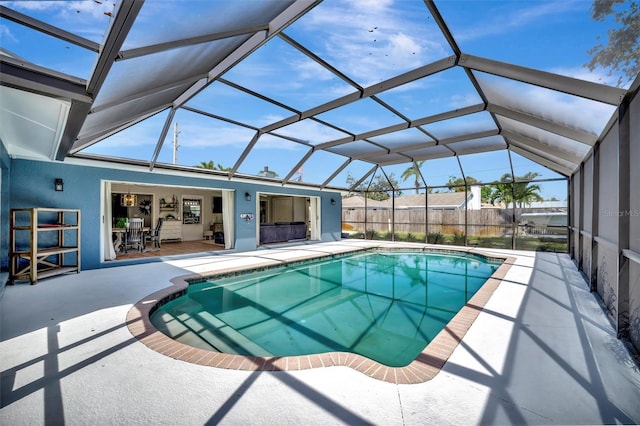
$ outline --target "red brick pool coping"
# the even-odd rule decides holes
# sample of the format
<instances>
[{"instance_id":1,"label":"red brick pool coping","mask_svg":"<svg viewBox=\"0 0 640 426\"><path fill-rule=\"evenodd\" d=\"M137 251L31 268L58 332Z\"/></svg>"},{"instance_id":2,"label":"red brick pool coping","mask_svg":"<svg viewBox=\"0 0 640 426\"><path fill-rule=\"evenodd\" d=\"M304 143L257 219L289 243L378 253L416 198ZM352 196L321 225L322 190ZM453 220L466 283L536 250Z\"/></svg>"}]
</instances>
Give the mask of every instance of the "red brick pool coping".
<instances>
[{"instance_id":1,"label":"red brick pool coping","mask_svg":"<svg viewBox=\"0 0 640 426\"><path fill-rule=\"evenodd\" d=\"M139 301L129 310L126 320L128 328L133 336L152 350L175 359L195 364L220 368L249 371L290 371L337 366L346 366L378 380L399 384L413 384L426 382L436 376L484 307L514 262L515 258L502 256L490 255L474 251L474 253L504 260L502 264L456 315L410 364L404 367L389 367L360 355L344 352L335 352L298 356L270 357L245 356L222 353L190 346L174 340L156 329L150 321L150 313L162 300L186 289L189 279L202 279L202 275L189 275L177 277L171 280L173 285L152 294ZM456 251L468 252L470 250L461 249ZM233 268L238 271L243 268ZM231 269L223 272L233 272Z\"/></svg>"}]
</instances>

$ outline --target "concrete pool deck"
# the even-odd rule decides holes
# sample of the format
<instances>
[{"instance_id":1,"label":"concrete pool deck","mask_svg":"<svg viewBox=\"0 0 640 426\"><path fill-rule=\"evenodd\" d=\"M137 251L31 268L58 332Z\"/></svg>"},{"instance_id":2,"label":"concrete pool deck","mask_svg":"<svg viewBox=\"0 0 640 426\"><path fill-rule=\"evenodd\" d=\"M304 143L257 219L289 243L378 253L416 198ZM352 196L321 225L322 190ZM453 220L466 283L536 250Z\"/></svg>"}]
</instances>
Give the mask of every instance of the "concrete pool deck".
<instances>
[{"instance_id":1,"label":"concrete pool deck","mask_svg":"<svg viewBox=\"0 0 640 426\"><path fill-rule=\"evenodd\" d=\"M206 328L207 321L201 322L201 317L192 321L173 319L171 327L175 336L181 336L180 342L157 330L150 318L156 308L187 293L188 285L217 277L235 277L238 273L262 271L272 268L304 262L307 257L327 260L326 254L318 258L316 253L301 249L296 253L296 258L275 259L262 257L253 259L250 267L246 266L236 269L218 263L206 276L195 274L172 278L173 284L142 299L129 311L126 322L131 334L150 348L175 359L207 366L239 370L258 371L291 371L334 366L347 366L371 377L392 383L403 384L422 383L435 377L460 342L516 259L509 257L483 256L487 262L498 261L502 262L493 273L448 323L409 364L401 367L389 367L358 354L346 352L329 352L296 356L246 356L221 353L197 340L194 347L185 342L193 343L194 335L200 335L194 329ZM409 330L392 330L398 344L414 339L415 326ZM357 247L352 253L363 253L362 249ZM455 254L466 251L471 249L456 249ZM324 315L328 317L329 306L325 306ZM347 244L340 249L350 249ZM363 339L364 335L359 333L358 338ZM440 248L435 253L443 253Z\"/></svg>"},{"instance_id":2,"label":"concrete pool deck","mask_svg":"<svg viewBox=\"0 0 640 426\"><path fill-rule=\"evenodd\" d=\"M168 357L150 349L131 335L125 318L133 306L147 296L171 285L172 278L270 261L282 261L308 255L334 253L357 247L390 245L394 243L346 240L338 242L281 247L245 253L225 253L145 264L88 271L44 280L34 287L23 283L7 287L0 301L0 424L23 425L46 424L165 424L170 425L227 424L294 424L315 425L338 424L595 424L640 423L640 371L593 294L567 254L542 253L477 249L482 252L516 257L512 266L438 374L424 383L398 384L381 381L342 365L294 371L243 371L193 364Z\"/></svg>"}]
</instances>

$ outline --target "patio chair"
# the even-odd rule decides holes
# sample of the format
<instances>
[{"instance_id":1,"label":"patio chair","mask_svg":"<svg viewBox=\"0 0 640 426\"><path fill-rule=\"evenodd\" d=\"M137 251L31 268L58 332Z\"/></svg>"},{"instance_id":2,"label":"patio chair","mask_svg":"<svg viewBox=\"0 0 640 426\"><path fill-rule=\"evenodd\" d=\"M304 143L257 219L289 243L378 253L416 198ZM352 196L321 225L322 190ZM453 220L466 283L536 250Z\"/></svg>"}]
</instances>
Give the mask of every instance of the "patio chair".
<instances>
[{"instance_id":1,"label":"patio chair","mask_svg":"<svg viewBox=\"0 0 640 426\"><path fill-rule=\"evenodd\" d=\"M161 242L160 237L160 232L163 222L163 218L158 218L158 220L155 228L149 231L149 233L145 234L144 238L145 248L148 243L153 242L154 249L160 249Z\"/></svg>"},{"instance_id":2,"label":"patio chair","mask_svg":"<svg viewBox=\"0 0 640 426\"><path fill-rule=\"evenodd\" d=\"M143 218L133 218L129 220L128 229L126 235L125 249L125 253L127 253L129 249L135 249L140 252L144 249L143 222Z\"/></svg>"}]
</instances>

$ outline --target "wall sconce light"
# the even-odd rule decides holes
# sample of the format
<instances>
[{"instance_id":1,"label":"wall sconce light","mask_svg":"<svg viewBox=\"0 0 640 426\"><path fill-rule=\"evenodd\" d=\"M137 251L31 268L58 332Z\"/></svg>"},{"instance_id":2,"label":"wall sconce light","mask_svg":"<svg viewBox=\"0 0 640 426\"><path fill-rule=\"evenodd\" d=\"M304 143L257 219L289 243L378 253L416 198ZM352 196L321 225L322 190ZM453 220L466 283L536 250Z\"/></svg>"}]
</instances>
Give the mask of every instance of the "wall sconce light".
<instances>
[{"instance_id":1,"label":"wall sconce light","mask_svg":"<svg viewBox=\"0 0 640 426\"><path fill-rule=\"evenodd\" d=\"M333 198L332 197L330 201L331 205L335 205L336 204L336 200Z\"/></svg>"},{"instance_id":2,"label":"wall sconce light","mask_svg":"<svg viewBox=\"0 0 640 426\"><path fill-rule=\"evenodd\" d=\"M245 192L245 200L247 201L251 201L251 194L247 192Z\"/></svg>"},{"instance_id":3,"label":"wall sconce light","mask_svg":"<svg viewBox=\"0 0 640 426\"><path fill-rule=\"evenodd\" d=\"M56 178L54 188L55 186L55 191L63 191L63 179L60 178Z\"/></svg>"}]
</instances>

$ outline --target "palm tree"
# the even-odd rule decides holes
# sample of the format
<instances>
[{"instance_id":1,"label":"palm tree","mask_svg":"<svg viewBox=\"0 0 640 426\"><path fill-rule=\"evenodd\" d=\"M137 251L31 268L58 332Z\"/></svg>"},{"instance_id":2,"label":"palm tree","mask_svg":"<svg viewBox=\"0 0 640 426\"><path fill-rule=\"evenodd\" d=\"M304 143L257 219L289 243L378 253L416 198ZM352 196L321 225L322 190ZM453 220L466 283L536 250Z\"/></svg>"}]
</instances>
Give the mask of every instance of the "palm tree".
<instances>
[{"instance_id":1,"label":"palm tree","mask_svg":"<svg viewBox=\"0 0 640 426\"><path fill-rule=\"evenodd\" d=\"M489 199L490 203L494 206L496 202L503 203L507 208L513 200L512 179L512 175L508 173L504 173L500 179L500 183L492 185L493 189Z\"/></svg>"},{"instance_id":2,"label":"palm tree","mask_svg":"<svg viewBox=\"0 0 640 426\"><path fill-rule=\"evenodd\" d=\"M519 182L515 184L515 200L519 203L519 207L521 208L528 204L529 205L534 201L542 201L544 200L539 193L541 190L540 185L529 182ZM530 181L540 175L534 172L529 172L524 175L516 180Z\"/></svg>"},{"instance_id":3,"label":"palm tree","mask_svg":"<svg viewBox=\"0 0 640 426\"><path fill-rule=\"evenodd\" d=\"M203 161L198 165L194 167L201 168L211 170L230 171L232 167L224 167L220 164L218 162L217 166L212 160L207 161L207 162Z\"/></svg>"},{"instance_id":4,"label":"palm tree","mask_svg":"<svg viewBox=\"0 0 640 426\"><path fill-rule=\"evenodd\" d=\"M521 177L516 177L516 183L513 182L511 174L507 173L502 176L499 183L493 185L493 190L490 197L491 204L495 204L495 202L503 202L507 208L512 201L521 208L528 204L530 205L533 201L543 201L543 198L540 194L541 189L540 185L529 182L540 175L534 172L529 172Z\"/></svg>"},{"instance_id":5,"label":"palm tree","mask_svg":"<svg viewBox=\"0 0 640 426\"><path fill-rule=\"evenodd\" d=\"M195 167L207 169L211 170L215 170L215 165L213 161L211 160L207 161L209 162L202 161L199 165L196 165Z\"/></svg>"},{"instance_id":6,"label":"palm tree","mask_svg":"<svg viewBox=\"0 0 640 426\"><path fill-rule=\"evenodd\" d=\"M413 162L411 166L402 173L401 178L404 182L412 176L414 176L415 181L414 183L416 190L416 194L420 193L419 192L420 184L420 176L421 178L420 169L424 163L424 159L423 161Z\"/></svg>"}]
</instances>

